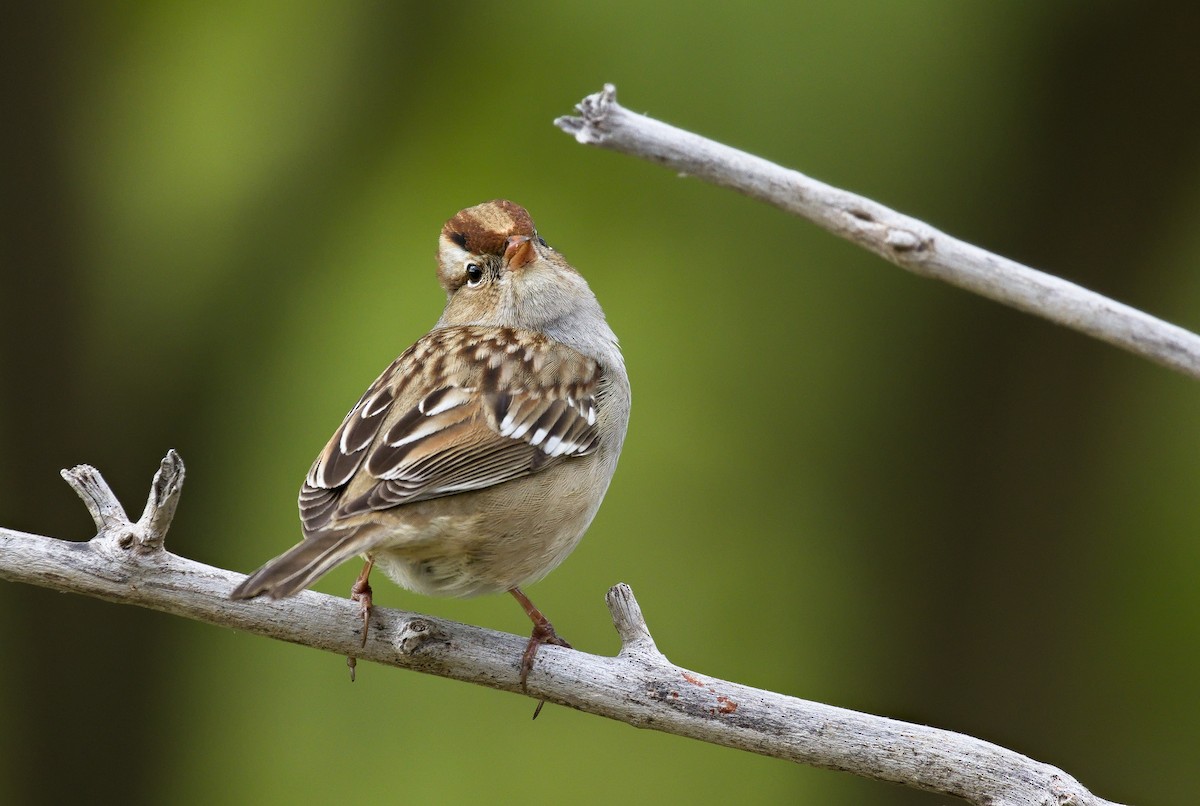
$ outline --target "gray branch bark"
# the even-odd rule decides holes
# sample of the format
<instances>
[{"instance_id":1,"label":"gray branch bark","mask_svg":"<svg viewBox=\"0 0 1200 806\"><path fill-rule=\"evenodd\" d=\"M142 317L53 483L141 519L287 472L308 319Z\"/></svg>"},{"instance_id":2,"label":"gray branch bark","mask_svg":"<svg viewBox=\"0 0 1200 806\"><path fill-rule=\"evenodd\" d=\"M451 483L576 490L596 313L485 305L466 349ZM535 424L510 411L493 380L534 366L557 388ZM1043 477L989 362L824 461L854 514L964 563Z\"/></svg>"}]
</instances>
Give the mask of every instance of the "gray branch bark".
<instances>
[{"instance_id":1,"label":"gray branch bark","mask_svg":"<svg viewBox=\"0 0 1200 806\"><path fill-rule=\"evenodd\" d=\"M741 685L675 666L657 649L630 587L619 583L605 597L623 647L615 658L552 646L542 647L528 681L528 696L634 725L806 764L899 783L992 806L1062 805L1109 806L1060 769L966 735L807 701ZM171 450L155 476L145 511L137 523L131 522L100 473L86 464L62 473L94 516L98 534L86 543L71 542L0 528L0 578L149 608L344 655L519 693L518 665L528 639L403 611L376 607L366 647L360 646L358 604L309 590L287 600L231 601L228 594L245 576L171 554L163 545L182 487L185 466Z\"/></svg>"},{"instance_id":2,"label":"gray branch bark","mask_svg":"<svg viewBox=\"0 0 1200 806\"><path fill-rule=\"evenodd\" d=\"M1195 378L1200 378L1200 336L1069 282L976 247L875 202L733 148L625 109L617 103L615 88L610 84L577 105L578 116L557 118L555 124L579 142L637 156L764 201L810 221L920 276L938 279L1091 336Z\"/></svg>"}]
</instances>

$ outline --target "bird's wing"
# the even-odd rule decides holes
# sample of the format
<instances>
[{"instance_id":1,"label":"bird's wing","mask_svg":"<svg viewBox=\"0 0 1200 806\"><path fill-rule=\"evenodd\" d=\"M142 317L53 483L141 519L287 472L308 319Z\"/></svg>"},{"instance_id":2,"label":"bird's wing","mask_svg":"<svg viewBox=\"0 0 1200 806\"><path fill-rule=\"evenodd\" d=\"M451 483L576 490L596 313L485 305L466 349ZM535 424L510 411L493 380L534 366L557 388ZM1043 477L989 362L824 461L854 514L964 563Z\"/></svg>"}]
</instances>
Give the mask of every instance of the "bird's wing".
<instances>
[{"instance_id":1,"label":"bird's wing","mask_svg":"<svg viewBox=\"0 0 1200 806\"><path fill-rule=\"evenodd\" d=\"M432 331L399 357L371 386L347 416L312 467L301 490L299 502L305 533L340 528L354 517L408 503L489 487L539 471L568 457L582 456L595 450L597 443L597 389L602 371L596 361L542 335L511 329L483 327L451 327Z\"/></svg>"}]
</instances>

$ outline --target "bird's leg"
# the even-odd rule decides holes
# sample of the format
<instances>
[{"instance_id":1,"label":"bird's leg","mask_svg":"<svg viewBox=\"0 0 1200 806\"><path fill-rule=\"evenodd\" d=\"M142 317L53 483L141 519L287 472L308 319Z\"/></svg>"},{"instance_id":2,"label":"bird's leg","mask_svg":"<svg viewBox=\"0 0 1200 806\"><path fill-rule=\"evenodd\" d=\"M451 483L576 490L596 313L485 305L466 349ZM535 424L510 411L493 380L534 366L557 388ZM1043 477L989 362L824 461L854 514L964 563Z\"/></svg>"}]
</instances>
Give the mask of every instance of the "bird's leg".
<instances>
[{"instance_id":1,"label":"bird's leg","mask_svg":"<svg viewBox=\"0 0 1200 806\"><path fill-rule=\"evenodd\" d=\"M373 603L372 596L373 591L369 583L369 576L374 564L374 559L368 559L351 589L351 600L360 604L360 614L363 622L362 641L362 647L366 644L369 628L369 620L372 610Z\"/></svg>"},{"instance_id":2,"label":"bird's leg","mask_svg":"<svg viewBox=\"0 0 1200 806\"><path fill-rule=\"evenodd\" d=\"M557 635L552 624L517 586L509 591L523 608L534 625L532 633L521 660L519 679L523 690L527 690L527 678L539 648L546 643L572 648L569 643ZM544 699L539 701L532 718L536 719L545 703Z\"/></svg>"},{"instance_id":3,"label":"bird's leg","mask_svg":"<svg viewBox=\"0 0 1200 806\"><path fill-rule=\"evenodd\" d=\"M369 583L369 575L373 567L374 560L369 557L351 589L351 600L360 604L360 613L363 624L362 633L362 646L365 646L369 630L369 621L373 606L372 595L373 591ZM346 660L350 671L351 682L355 679L356 658L350 655Z\"/></svg>"},{"instance_id":4,"label":"bird's leg","mask_svg":"<svg viewBox=\"0 0 1200 806\"><path fill-rule=\"evenodd\" d=\"M523 690L525 689L528 675L532 668L535 657L541 645L548 644L571 648L569 643L557 635L552 624L519 588L515 587L509 591L523 608L534 625L532 633L522 658L520 669L520 682Z\"/></svg>"}]
</instances>

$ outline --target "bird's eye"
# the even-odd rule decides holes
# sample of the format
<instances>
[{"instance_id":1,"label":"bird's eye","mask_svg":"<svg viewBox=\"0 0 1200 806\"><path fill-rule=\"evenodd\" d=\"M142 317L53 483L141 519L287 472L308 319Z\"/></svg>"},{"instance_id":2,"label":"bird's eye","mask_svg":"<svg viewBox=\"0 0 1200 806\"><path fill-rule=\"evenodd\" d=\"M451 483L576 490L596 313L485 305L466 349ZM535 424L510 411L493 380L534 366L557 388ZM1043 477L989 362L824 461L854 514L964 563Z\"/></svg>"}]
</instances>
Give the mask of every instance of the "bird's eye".
<instances>
[{"instance_id":1,"label":"bird's eye","mask_svg":"<svg viewBox=\"0 0 1200 806\"><path fill-rule=\"evenodd\" d=\"M540 245L544 247L548 247L548 245L544 239L538 235L537 240Z\"/></svg>"},{"instance_id":2,"label":"bird's eye","mask_svg":"<svg viewBox=\"0 0 1200 806\"><path fill-rule=\"evenodd\" d=\"M482 268L477 263L470 262L465 265L467 280L467 286L473 288L478 286L483 282L484 272Z\"/></svg>"}]
</instances>

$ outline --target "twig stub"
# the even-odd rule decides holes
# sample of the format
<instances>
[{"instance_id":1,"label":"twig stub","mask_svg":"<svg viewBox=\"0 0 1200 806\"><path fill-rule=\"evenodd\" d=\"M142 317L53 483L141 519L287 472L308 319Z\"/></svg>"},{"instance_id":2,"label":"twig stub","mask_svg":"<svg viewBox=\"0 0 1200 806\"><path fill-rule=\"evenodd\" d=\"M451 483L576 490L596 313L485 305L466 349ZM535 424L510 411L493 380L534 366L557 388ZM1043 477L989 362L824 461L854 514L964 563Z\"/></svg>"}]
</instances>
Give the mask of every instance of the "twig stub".
<instances>
[{"instance_id":1,"label":"twig stub","mask_svg":"<svg viewBox=\"0 0 1200 806\"><path fill-rule=\"evenodd\" d=\"M172 522L179 500L185 476L185 468L182 459L174 449L169 449L153 479L147 502L142 515L136 525L139 536L139 545L143 550L152 551L162 548L166 534Z\"/></svg>"},{"instance_id":2,"label":"twig stub","mask_svg":"<svg viewBox=\"0 0 1200 806\"><path fill-rule=\"evenodd\" d=\"M607 133L605 129L609 108L616 103L616 87L610 83L605 84L601 92L588 95L575 106L580 116L563 116L555 119L554 124L564 131L574 136L579 143L597 145L603 142Z\"/></svg>"},{"instance_id":3,"label":"twig stub","mask_svg":"<svg viewBox=\"0 0 1200 806\"><path fill-rule=\"evenodd\" d=\"M87 464L81 464L69 469L62 470L60 474L83 501L93 519L99 535L123 527L129 523L126 513L109 485L97 469Z\"/></svg>"},{"instance_id":4,"label":"twig stub","mask_svg":"<svg viewBox=\"0 0 1200 806\"><path fill-rule=\"evenodd\" d=\"M606 593L606 602L613 620L614 625L622 644L621 654L636 650L652 651L657 655L657 649L645 621L643 614L630 586L624 583L618 583Z\"/></svg>"},{"instance_id":5,"label":"twig stub","mask_svg":"<svg viewBox=\"0 0 1200 806\"><path fill-rule=\"evenodd\" d=\"M172 520L178 503L185 474L184 464L177 452L171 449L162 460L153 480L145 509L138 523L131 522L112 489L97 469L85 464L62 470L60 474L76 492L91 514L98 531L94 539L101 548L113 546L123 550L133 549L139 553L152 553L162 549L166 533Z\"/></svg>"}]
</instances>

